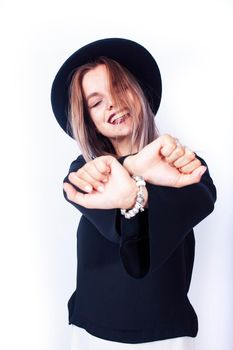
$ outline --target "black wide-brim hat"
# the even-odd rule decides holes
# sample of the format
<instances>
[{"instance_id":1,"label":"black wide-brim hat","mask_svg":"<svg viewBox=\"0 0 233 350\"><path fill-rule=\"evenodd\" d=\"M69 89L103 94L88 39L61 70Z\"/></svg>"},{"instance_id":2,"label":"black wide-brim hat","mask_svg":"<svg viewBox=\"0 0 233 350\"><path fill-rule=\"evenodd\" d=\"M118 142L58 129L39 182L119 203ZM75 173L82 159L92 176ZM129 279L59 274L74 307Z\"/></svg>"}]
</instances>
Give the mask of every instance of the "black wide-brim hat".
<instances>
[{"instance_id":1,"label":"black wide-brim hat","mask_svg":"<svg viewBox=\"0 0 233 350\"><path fill-rule=\"evenodd\" d=\"M136 78L149 102L151 108L155 116L160 104L162 92L162 85L160 72L157 64L155 60L148 50L141 45L131 40L120 38L107 38L92 42L82 47L72 54L62 65L56 75L52 85L51 94L51 101L53 112L59 124L66 133L73 138L71 131L67 128L69 97L69 88L71 80L76 68L84 64L95 61L100 56L105 56L118 62L129 70Z\"/></svg>"}]
</instances>

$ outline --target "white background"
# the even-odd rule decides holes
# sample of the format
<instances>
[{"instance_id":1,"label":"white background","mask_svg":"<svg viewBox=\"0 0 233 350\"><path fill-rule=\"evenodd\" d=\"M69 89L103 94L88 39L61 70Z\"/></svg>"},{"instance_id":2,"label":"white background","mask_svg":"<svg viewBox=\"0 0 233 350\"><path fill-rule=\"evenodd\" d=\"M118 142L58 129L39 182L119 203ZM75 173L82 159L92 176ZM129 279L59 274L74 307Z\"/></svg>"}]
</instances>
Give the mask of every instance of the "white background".
<instances>
[{"instance_id":1,"label":"white background","mask_svg":"<svg viewBox=\"0 0 233 350\"><path fill-rule=\"evenodd\" d=\"M78 211L63 199L62 183L71 162L81 153L73 140L65 134L56 121L50 106L50 89L54 77L63 62L81 46L98 39L109 37L123 37L134 40L145 46L155 56L161 71L163 86L162 104L155 119L161 133L170 133L206 160L211 175L217 188L218 197L214 212L195 228L196 252L193 274L189 297L198 315L199 325L196 349L229 350L233 349L232 326L233 319L232 300L233 291L232 220L232 124L233 61L232 32L233 8L232 1L221 0L170 1L166 0L138 2L121 0L114 1L0 1L1 63L0 67L1 111L1 241L0 264L1 288L0 309L1 349L65 350L69 347L70 329L68 325L67 302L75 288L76 268L76 231L80 216Z\"/></svg>"}]
</instances>

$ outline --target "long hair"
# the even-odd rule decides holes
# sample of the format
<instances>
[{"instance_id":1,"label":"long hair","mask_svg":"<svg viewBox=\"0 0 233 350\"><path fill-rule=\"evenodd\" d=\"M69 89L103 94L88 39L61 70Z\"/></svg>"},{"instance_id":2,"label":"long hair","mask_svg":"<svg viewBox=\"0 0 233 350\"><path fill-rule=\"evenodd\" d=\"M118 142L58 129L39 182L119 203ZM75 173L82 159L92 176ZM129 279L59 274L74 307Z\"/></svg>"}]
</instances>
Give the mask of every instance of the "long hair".
<instances>
[{"instance_id":1,"label":"long hair","mask_svg":"<svg viewBox=\"0 0 233 350\"><path fill-rule=\"evenodd\" d=\"M71 131L73 136L82 152L84 159L87 162L98 156L111 155L118 158L117 153L110 140L99 132L96 127L89 114L84 95L82 85L82 81L85 74L92 69L101 64L106 66L109 83L110 92L117 107L126 106L132 115L133 127L130 147L131 151L135 145L138 153L144 147L160 136L159 132L154 121L154 115L146 98L143 91L135 77L124 67L114 60L101 56L96 61L85 64L77 68L73 73L69 88L68 127ZM132 106L125 92L126 87L133 96L136 102Z\"/></svg>"}]
</instances>

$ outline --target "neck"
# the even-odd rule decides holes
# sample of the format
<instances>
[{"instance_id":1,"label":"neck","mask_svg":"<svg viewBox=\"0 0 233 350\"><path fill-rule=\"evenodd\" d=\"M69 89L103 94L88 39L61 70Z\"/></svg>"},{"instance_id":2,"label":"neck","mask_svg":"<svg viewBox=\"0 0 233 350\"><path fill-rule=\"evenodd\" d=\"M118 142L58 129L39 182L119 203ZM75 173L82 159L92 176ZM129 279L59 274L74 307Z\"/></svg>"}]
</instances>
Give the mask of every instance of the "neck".
<instances>
[{"instance_id":1,"label":"neck","mask_svg":"<svg viewBox=\"0 0 233 350\"><path fill-rule=\"evenodd\" d=\"M128 142L125 144L120 143L122 144L117 143L119 144L114 144L113 142L113 145L114 147L118 157L120 157L135 153L139 152L138 151L137 147L134 145L132 148L131 146Z\"/></svg>"},{"instance_id":2,"label":"neck","mask_svg":"<svg viewBox=\"0 0 233 350\"><path fill-rule=\"evenodd\" d=\"M117 156L120 157L132 154L139 152L138 151L136 147L132 147L134 148L130 150L130 148L126 149L119 150L115 151L117 152Z\"/></svg>"}]
</instances>

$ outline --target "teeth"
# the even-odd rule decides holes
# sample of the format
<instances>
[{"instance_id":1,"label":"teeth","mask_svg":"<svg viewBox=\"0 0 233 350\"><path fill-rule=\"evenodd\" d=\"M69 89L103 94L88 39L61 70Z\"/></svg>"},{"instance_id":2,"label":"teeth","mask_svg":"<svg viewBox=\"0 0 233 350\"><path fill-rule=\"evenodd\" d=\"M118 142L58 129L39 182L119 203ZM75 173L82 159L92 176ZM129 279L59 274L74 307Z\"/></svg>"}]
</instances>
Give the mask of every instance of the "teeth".
<instances>
[{"instance_id":1,"label":"teeth","mask_svg":"<svg viewBox=\"0 0 233 350\"><path fill-rule=\"evenodd\" d=\"M112 124L115 120L121 118L127 114L128 113L124 113L124 114L119 115L121 114L117 114L111 118L109 122Z\"/></svg>"}]
</instances>

